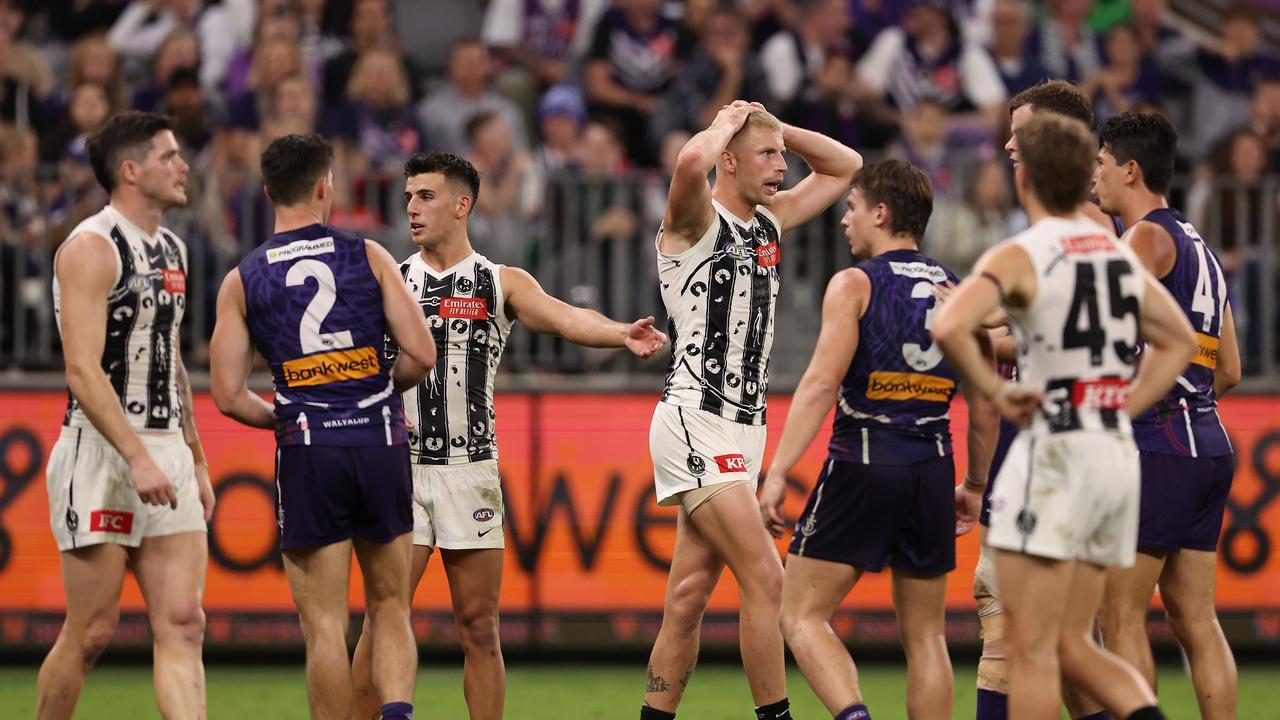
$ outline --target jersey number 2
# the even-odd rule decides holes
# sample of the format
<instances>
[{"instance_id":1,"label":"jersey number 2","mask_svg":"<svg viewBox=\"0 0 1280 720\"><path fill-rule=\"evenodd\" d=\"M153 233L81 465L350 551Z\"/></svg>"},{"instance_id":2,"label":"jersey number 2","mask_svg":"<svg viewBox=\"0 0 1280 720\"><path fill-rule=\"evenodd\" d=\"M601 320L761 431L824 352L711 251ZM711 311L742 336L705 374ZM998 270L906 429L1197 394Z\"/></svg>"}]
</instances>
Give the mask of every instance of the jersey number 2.
<instances>
[{"instance_id":1,"label":"jersey number 2","mask_svg":"<svg viewBox=\"0 0 1280 720\"><path fill-rule=\"evenodd\" d=\"M332 271L329 266L319 260L305 259L299 261L290 268L286 276L286 285L292 287L304 285L307 278L315 278L318 290L304 312L299 325L299 337L302 352L306 354L349 348L355 344L350 330L322 333L320 329L336 300L336 282Z\"/></svg>"},{"instance_id":2,"label":"jersey number 2","mask_svg":"<svg viewBox=\"0 0 1280 720\"><path fill-rule=\"evenodd\" d=\"M1100 317L1095 267L1091 262L1078 262L1076 266L1075 290L1063 330L1063 349L1087 348L1090 353L1090 365L1097 366L1103 363L1102 353L1106 344L1107 334ZM1139 307L1137 297L1124 294L1121 284L1122 277L1133 274L1128 261L1116 259L1107 262L1106 268L1110 313L1112 318L1119 320L1133 314L1135 323L1138 319ZM1136 345L1117 339L1112 343L1114 351L1126 365L1132 364L1136 355Z\"/></svg>"}]
</instances>

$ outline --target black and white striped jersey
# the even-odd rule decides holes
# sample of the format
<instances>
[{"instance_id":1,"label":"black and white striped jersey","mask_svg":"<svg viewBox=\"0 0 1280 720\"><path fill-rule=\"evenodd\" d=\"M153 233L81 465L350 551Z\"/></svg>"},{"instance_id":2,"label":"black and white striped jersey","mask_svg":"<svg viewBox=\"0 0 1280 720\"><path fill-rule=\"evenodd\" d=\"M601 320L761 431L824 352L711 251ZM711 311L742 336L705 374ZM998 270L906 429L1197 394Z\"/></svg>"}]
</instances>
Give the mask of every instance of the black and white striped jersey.
<instances>
[{"instance_id":1,"label":"black and white striped jersey","mask_svg":"<svg viewBox=\"0 0 1280 720\"><path fill-rule=\"evenodd\" d=\"M180 396L175 382L176 354L179 350L179 330L186 305L187 250L184 242L164 226L150 236L108 204L103 210L78 224L68 237L88 232L103 238L113 246L116 260L115 281L108 298L106 334L101 364L133 429L145 431L177 431L181 416ZM86 427L92 424L71 392L63 424L74 427ZM54 310L60 333L62 329L61 292L56 274L53 281Z\"/></svg>"},{"instance_id":2,"label":"black and white striped jersey","mask_svg":"<svg viewBox=\"0 0 1280 720\"><path fill-rule=\"evenodd\" d=\"M764 206L757 206L750 222L744 222L713 200L716 218L695 246L676 256L656 253L661 291L669 318L668 332L673 353L662 401L678 406L702 409L742 424L764 425L769 359L774 334L775 306L780 284L780 223Z\"/></svg>"},{"instance_id":3,"label":"black and white striped jersey","mask_svg":"<svg viewBox=\"0 0 1280 720\"><path fill-rule=\"evenodd\" d=\"M496 458L494 383L498 364L513 323L505 311L500 272L501 267L476 252L444 272L434 272L417 252L400 265L401 273L411 294L419 301L436 343L437 358L435 366L424 382L403 394L405 415L410 427L410 449L413 462L420 464L458 465ZM389 354L398 351L388 339Z\"/></svg>"}]
</instances>

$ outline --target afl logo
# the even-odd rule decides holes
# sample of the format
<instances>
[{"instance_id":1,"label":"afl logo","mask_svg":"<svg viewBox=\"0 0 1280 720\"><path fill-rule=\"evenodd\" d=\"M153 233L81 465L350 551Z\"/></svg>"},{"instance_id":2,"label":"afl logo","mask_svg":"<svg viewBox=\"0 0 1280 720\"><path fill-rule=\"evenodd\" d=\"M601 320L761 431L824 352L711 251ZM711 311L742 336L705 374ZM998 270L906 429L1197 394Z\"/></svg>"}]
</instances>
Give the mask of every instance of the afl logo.
<instances>
[{"instance_id":1,"label":"afl logo","mask_svg":"<svg viewBox=\"0 0 1280 720\"><path fill-rule=\"evenodd\" d=\"M133 275L126 281L126 285L130 291L137 293L147 290L152 286L152 280L148 275L139 273Z\"/></svg>"},{"instance_id":2,"label":"afl logo","mask_svg":"<svg viewBox=\"0 0 1280 720\"><path fill-rule=\"evenodd\" d=\"M476 510L473 514L473 519L477 522L487 522L493 520L495 516L495 513L493 509L486 507Z\"/></svg>"}]
</instances>

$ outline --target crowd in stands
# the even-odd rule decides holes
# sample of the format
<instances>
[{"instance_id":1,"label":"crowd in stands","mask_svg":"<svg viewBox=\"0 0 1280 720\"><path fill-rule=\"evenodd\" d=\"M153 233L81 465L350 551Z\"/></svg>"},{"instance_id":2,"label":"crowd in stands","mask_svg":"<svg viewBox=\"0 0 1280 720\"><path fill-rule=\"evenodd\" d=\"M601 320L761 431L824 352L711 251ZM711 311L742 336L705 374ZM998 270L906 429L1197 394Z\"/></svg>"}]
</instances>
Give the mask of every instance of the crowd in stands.
<instances>
[{"instance_id":1,"label":"crowd in stands","mask_svg":"<svg viewBox=\"0 0 1280 720\"><path fill-rule=\"evenodd\" d=\"M270 213L255 176L259 151L274 138L289 132L319 132L336 142L340 191L334 223L358 229L379 227L400 200L400 167L406 155L424 149L466 154L484 174L472 229L479 246L498 262L518 262L555 249L544 228L568 222L588 238L635 237L646 246L661 215L669 170L679 146L733 99L759 100L785 121L823 132L868 154L902 157L927 170L934 183L938 207L928 236L948 239L932 250L958 272L1020 223L1002 147L1008 132L1007 97L1047 77L1072 79L1093 98L1098 120L1129 110L1160 110L1179 128L1179 170L1202 181L1186 199L1191 214L1261 202L1254 188L1243 203L1224 201L1213 177L1251 180L1280 170L1280 60L1263 44L1259 11L1244 3L1228 5L1214 31L1170 23L1166 0L416 0L0 0L0 246L5 264L27 262L103 201L86 164L85 138L113 112L131 108L171 115L201 189L191 205L210 231L197 239L216 252L237 254L239 238L267 237ZM1230 271L1240 265L1229 251L1242 223L1256 223L1256 215L1232 210L1221 218ZM556 202L548 188L567 179L600 186L576 203Z\"/></svg>"}]
</instances>

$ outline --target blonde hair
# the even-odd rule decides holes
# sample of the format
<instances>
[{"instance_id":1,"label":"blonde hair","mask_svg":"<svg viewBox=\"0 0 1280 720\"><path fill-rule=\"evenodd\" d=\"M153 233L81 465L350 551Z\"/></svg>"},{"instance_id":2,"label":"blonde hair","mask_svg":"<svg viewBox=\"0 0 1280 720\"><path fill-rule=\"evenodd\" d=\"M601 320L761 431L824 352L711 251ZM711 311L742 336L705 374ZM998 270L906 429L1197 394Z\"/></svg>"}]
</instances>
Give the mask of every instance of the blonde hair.
<instances>
[{"instance_id":1,"label":"blonde hair","mask_svg":"<svg viewBox=\"0 0 1280 720\"><path fill-rule=\"evenodd\" d=\"M368 92L366 76L372 60L376 57L390 58L394 74L389 92L391 104L398 106L408 104L410 97L409 82L403 65L396 54L386 49L371 49L360 54L350 76L347 88L347 98L366 101Z\"/></svg>"},{"instance_id":2,"label":"blonde hair","mask_svg":"<svg viewBox=\"0 0 1280 720\"><path fill-rule=\"evenodd\" d=\"M781 131L783 127L782 123L776 116L765 110L755 110L748 115L739 131L735 134L730 143L754 128L763 128L775 131Z\"/></svg>"}]
</instances>

